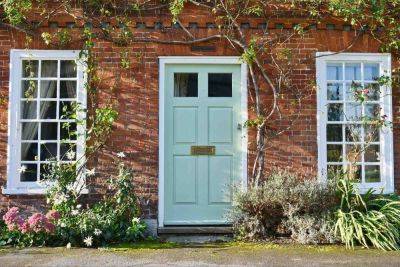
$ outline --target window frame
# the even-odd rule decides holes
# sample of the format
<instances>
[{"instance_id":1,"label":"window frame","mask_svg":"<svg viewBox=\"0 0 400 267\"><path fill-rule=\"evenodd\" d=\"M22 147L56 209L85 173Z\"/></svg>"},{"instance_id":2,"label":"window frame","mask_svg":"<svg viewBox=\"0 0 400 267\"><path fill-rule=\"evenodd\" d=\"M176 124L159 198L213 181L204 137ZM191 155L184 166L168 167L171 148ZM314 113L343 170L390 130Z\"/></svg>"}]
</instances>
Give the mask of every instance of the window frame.
<instances>
[{"instance_id":1,"label":"window frame","mask_svg":"<svg viewBox=\"0 0 400 267\"><path fill-rule=\"evenodd\" d=\"M41 50L11 49L10 54L9 81L9 96L8 119L7 176L7 180L6 187L2 189L3 194L44 194L47 189L46 185L38 181L32 182L21 182L19 176L18 170L20 165L21 133L20 121L21 103L21 89L20 83L22 79L22 60L76 60L77 66L77 81L76 98L83 110L86 110L87 102L87 96L85 86L87 79L85 68L84 60L79 58L80 50ZM85 148L85 132L86 124L77 124L76 155L76 159L82 163L86 160L84 154ZM82 111L77 114L78 120L86 121L86 112ZM79 184L84 185L85 176L80 176L78 182ZM61 101L60 96L58 96L56 101ZM38 95L40 92L40 88L38 83ZM60 139L56 139L58 144ZM58 118L53 121L61 120ZM82 191L87 192L86 188ZM59 78L54 79L59 81Z\"/></svg>"},{"instance_id":2,"label":"window frame","mask_svg":"<svg viewBox=\"0 0 400 267\"><path fill-rule=\"evenodd\" d=\"M380 67L379 75L386 75L391 77L391 54L387 53L344 53L322 52L316 52L316 69L317 91L317 132L318 154L318 171L321 182L327 182L327 149L326 130L328 110L327 99L327 63L334 63L378 63ZM386 194L394 192L394 176L393 133L392 129L386 128L380 131L380 153L381 183L362 183L358 184L358 188L361 193L365 193L370 188L376 189L376 193L382 192ZM392 93L391 86L382 86L383 90L383 94L379 101L383 110L383 114L387 115L387 120L393 122L392 107ZM343 88L343 94L345 94L345 88Z\"/></svg>"}]
</instances>

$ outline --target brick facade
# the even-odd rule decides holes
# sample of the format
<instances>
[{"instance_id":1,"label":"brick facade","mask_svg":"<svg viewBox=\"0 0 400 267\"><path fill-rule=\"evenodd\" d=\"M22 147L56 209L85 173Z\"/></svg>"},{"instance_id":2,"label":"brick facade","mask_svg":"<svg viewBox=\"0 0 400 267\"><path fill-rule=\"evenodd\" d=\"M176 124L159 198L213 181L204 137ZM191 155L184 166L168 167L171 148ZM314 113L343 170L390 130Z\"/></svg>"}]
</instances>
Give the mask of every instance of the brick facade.
<instances>
[{"instance_id":1,"label":"brick facade","mask_svg":"<svg viewBox=\"0 0 400 267\"><path fill-rule=\"evenodd\" d=\"M96 167L98 173L112 173L110 161L117 152L124 151L127 156L125 160L136 172L136 190L141 197L144 216L148 218L157 218L158 186L158 56L216 56L239 55L226 43L219 40L200 45L211 47L210 51L201 51L188 45L175 45L148 43L142 43L121 47L106 41L99 40L93 50L98 62L100 79L98 94L95 101L97 105L105 104L111 100L118 102L119 119L115 124L115 129L106 147L90 163ZM270 170L275 167L288 168L309 176L315 176L317 169L317 148L316 95L314 91L305 101L301 114L289 131L269 141L266 157L266 169ZM343 25L336 25L334 29L326 29L326 25L319 25L317 30L313 30L301 38L293 38L287 46L294 50L294 58L306 61L295 69L295 85L306 87L309 82L315 80L315 61L313 57L317 51L339 51L347 46L354 38L356 32L343 30ZM0 28L0 92L4 99L8 97L9 65L9 56L11 48L25 48L24 35L11 29ZM144 22L146 27L133 29L134 35L165 39L182 34L182 30L170 28L171 21L168 15L153 15L136 22ZM0 186L6 186L7 135L7 101L1 101L0 106L0 177ZM396 189L400 189L400 142L399 135L400 96L393 87L394 118L395 176ZM35 209L45 206L43 196L7 196L0 193L0 211L4 211L5 207L16 205ZM197 12L191 14L190 12L183 15L181 19L185 26L192 22L197 23L198 28L192 31L197 37L217 33L207 23L211 20L206 13ZM86 197L89 202L98 199L106 192L103 181L108 174L100 174L89 181L90 192ZM364 35L348 52L379 52L377 41ZM123 70L119 68L121 51L128 51L131 62L129 69ZM250 19L244 23L250 23L250 28L244 31L254 34L262 34L263 30L259 28L259 20ZM28 47L32 49L48 49L37 36ZM250 170L255 138L254 132L250 132L249 143ZM285 31L290 31L295 19L284 19L275 23L284 23ZM69 18L60 17L57 23L60 28L66 27ZM80 49L80 43L74 43L70 46L62 49ZM158 22L163 22L164 29L157 29L154 25ZM270 34L279 31L271 22ZM44 25L43 31L57 31ZM268 101L269 95L264 95L264 101ZM281 120L282 125L289 122ZM251 108L251 97L248 104ZM250 116L254 115L250 109Z\"/></svg>"}]
</instances>

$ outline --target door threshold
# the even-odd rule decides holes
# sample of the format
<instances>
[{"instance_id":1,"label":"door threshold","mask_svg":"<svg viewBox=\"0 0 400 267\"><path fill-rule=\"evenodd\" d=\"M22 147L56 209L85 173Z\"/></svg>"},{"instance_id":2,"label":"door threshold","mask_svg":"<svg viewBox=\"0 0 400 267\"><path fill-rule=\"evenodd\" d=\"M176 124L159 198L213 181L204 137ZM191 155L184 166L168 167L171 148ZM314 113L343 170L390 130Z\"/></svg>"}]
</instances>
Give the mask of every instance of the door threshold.
<instances>
[{"instance_id":1,"label":"door threshold","mask_svg":"<svg viewBox=\"0 0 400 267\"><path fill-rule=\"evenodd\" d=\"M233 233L232 228L231 226L166 226L164 227L159 227L158 230L158 234L210 234L231 234Z\"/></svg>"}]
</instances>

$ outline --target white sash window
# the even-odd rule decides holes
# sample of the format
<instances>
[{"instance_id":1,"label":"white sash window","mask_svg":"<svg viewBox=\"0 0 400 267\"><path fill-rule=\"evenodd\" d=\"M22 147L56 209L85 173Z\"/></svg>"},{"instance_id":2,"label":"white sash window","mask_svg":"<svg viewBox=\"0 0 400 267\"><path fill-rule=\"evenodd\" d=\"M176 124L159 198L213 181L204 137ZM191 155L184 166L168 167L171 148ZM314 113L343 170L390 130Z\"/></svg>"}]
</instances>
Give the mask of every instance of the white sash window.
<instances>
[{"instance_id":1,"label":"white sash window","mask_svg":"<svg viewBox=\"0 0 400 267\"><path fill-rule=\"evenodd\" d=\"M391 67L391 59L390 54L343 53L339 54L327 53L317 53L317 79L318 91L317 95L318 105L318 148L319 174L324 179L329 178L329 173L340 170L345 171L354 179L358 181L360 190L365 192L368 188L382 189L386 194L394 191L393 173L393 138L390 123L392 119L391 89L388 84L379 83L378 79L383 76L390 77ZM382 127L374 126L371 122L379 120L386 125Z\"/></svg>"},{"instance_id":2,"label":"white sash window","mask_svg":"<svg viewBox=\"0 0 400 267\"><path fill-rule=\"evenodd\" d=\"M44 177L49 161L72 162L83 157L84 151L84 124L77 125L75 115L80 119L84 118L84 110L86 106L86 93L84 87L84 73L83 65L78 59L79 51L63 50L52 51L40 50L12 50L10 57L9 130L8 151L8 163L7 186L3 189L3 193L10 194L18 194L25 193L30 194L43 193L45 188L40 181Z\"/></svg>"}]
</instances>

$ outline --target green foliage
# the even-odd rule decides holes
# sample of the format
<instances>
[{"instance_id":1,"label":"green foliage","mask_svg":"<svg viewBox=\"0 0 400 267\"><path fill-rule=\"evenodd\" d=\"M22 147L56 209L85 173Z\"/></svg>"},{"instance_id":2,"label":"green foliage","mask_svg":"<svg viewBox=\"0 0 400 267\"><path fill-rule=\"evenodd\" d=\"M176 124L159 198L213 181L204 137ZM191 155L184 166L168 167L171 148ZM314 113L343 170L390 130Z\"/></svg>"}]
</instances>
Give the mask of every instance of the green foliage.
<instances>
[{"instance_id":1,"label":"green foliage","mask_svg":"<svg viewBox=\"0 0 400 267\"><path fill-rule=\"evenodd\" d=\"M13 25L17 25L21 23L25 20L26 16L26 14L32 7L32 0L4 0L0 3L0 7L2 4L7 20Z\"/></svg>"},{"instance_id":2,"label":"green foliage","mask_svg":"<svg viewBox=\"0 0 400 267\"><path fill-rule=\"evenodd\" d=\"M93 116L91 118L92 123L90 127L87 132L87 140L88 144L87 149L87 153L91 153L95 151L103 145L107 141L107 137L111 134L112 130L112 126L114 122L118 116L118 112L110 106L106 106L104 107L96 109Z\"/></svg>"},{"instance_id":3,"label":"green foliage","mask_svg":"<svg viewBox=\"0 0 400 267\"><path fill-rule=\"evenodd\" d=\"M234 207L232 213L233 224L235 232L237 238L242 239L253 240L273 238L278 235L291 235L295 241L303 243L324 243L333 241L332 232L332 228L329 220L330 212L337 204L334 189L331 184L326 186L314 180L304 180L293 175L285 171L275 171L266 178L265 182L258 186L253 184L246 190L241 190L237 187L234 194ZM303 228L306 223L307 229Z\"/></svg>"},{"instance_id":4,"label":"green foliage","mask_svg":"<svg viewBox=\"0 0 400 267\"><path fill-rule=\"evenodd\" d=\"M176 22L177 19L179 15L182 11L184 7L184 4L188 1L186 0L171 0L169 6L170 11L174 22Z\"/></svg>"},{"instance_id":5,"label":"green foliage","mask_svg":"<svg viewBox=\"0 0 400 267\"><path fill-rule=\"evenodd\" d=\"M400 239L400 201L392 198L386 197L380 194L374 195L375 191L371 189L365 194L361 195L356 188L356 185L349 179L343 178L338 181L337 188L341 200L339 209L335 213L336 220L335 225L335 231L342 241L348 247L353 247L356 245L361 245L367 248L371 246L384 250L398 250Z\"/></svg>"},{"instance_id":6,"label":"green foliage","mask_svg":"<svg viewBox=\"0 0 400 267\"><path fill-rule=\"evenodd\" d=\"M92 206L82 207L79 200L82 198L84 186L79 180L79 174L83 174L83 169L76 171L80 167L75 164L52 164L46 179L52 186L47 195L48 202L52 205L53 209L59 212L61 216L56 229L57 240L52 244L59 245L64 245L68 243L74 246L97 246L104 245L115 242L126 242L135 241L143 237L143 233L146 227L144 223L140 221L139 217L140 213L138 206L138 200L134 192L133 174L131 170L125 166L122 162L118 162L118 173L115 177L111 177L107 182L109 192L102 201L97 202ZM86 175L94 175L94 170L86 172Z\"/></svg>"},{"instance_id":7,"label":"green foliage","mask_svg":"<svg viewBox=\"0 0 400 267\"><path fill-rule=\"evenodd\" d=\"M128 51L124 51L120 53L121 60L120 62L121 68L125 69L129 69L131 64L129 57L129 53Z\"/></svg>"},{"instance_id":8,"label":"green foliage","mask_svg":"<svg viewBox=\"0 0 400 267\"><path fill-rule=\"evenodd\" d=\"M256 46L257 44L257 40L256 38L252 38L248 46L243 52L241 56L241 60L246 63L248 64L252 64L255 60L257 57L257 50Z\"/></svg>"}]
</instances>

